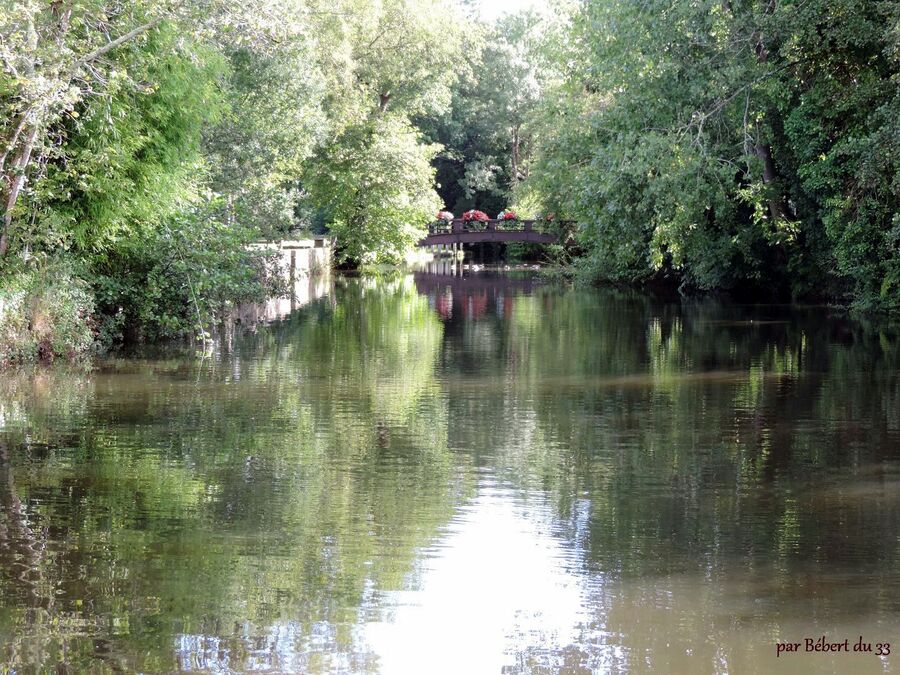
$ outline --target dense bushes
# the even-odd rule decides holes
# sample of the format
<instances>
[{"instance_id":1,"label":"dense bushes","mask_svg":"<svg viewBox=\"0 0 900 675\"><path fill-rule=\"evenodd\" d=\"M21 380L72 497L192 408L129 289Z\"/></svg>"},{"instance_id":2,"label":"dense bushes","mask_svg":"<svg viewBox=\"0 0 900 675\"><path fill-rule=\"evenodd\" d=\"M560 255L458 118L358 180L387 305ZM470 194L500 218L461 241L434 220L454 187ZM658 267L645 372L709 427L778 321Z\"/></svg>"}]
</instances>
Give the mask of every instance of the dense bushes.
<instances>
[{"instance_id":1,"label":"dense bushes","mask_svg":"<svg viewBox=\"0 0 900 675\"><path fill-rule=\"evenodd\" d=\"M0 364L48 360L61 357L70 359L87 354L95 343L95 332L93 327L94 299L87 285L63 265L54 262L41 270L10 274L0 280Z\"/></svg>"},{"instance_id":2,"label":"dense bushes","mask_svg":"<svg viewBox=\"0 0 900 675\"><path fill-rule=\"evenodd\" d=\"M256 234L255 230L221 222L213 217L211 205L171 218L144 238L136 239L95 261L92 267L92 279L103 324L103 334L113 341L147 341L183 337L191 333L200 333L223 320L233 305L244 302L260 302L269 296L285 292L275 260L261 250L254 250L251 246Z\"/></svg>"},{"instance_id":3,"label":"dense bushes","mask_svg":"<svg viewBox=\"0 0 900 675\"><path fill-rule=\"evenodd\" d=\"M568 76L545 100L536 128L537 160L525 189L581 223L580 241L586 250L580 269L592 279L635 281L666 274L680 278L685 288L741 290L795 297L840 298L866 308L900 309L900 125L898 8L895 3L837 0L766 2L620 3L603 0L583 4L572 24L566 49L556 52Z\"/></svg>"},{"instance_id":4,"label":"dense bushes","mask_svg":"<svg viewBox=\"0 0 900 675\"><path fill-rule=\"evenodd\" d=\"M240 302L256 302L286 292L274 254L252 246L255 230L225 225L200 209L167 220L160 228L94 258L76 272L68 263L53 261L33 261L31 267L0 277L0 364L77 357L122 341L157 341L202 333L226 318L229 311Z\"/></svg>"}]
</instances>

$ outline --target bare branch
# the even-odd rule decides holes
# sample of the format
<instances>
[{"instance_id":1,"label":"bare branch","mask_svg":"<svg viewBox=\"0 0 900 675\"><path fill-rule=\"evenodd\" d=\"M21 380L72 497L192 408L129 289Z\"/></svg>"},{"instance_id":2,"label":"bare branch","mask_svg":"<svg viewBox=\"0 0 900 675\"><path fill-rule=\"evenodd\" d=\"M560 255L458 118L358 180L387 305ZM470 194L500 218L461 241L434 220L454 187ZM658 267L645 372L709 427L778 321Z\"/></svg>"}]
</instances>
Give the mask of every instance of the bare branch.
<instances>
[{"instance_id":1,"label":"bare branch","mask_svg":"<svg viewBox=\"0 0 900 675\"><path fill-rule=\"evenodd\" d=\"M70 70L74 71L87 64L101 57L111 51L159 25L164 19L168 18L167 14L156 18L149 22L137 27L114 40L104 45L85 55L74 62Z\"/></svg>"},{"instance_id":2,"label":"bare branch","mask_svg":"<svg viewBox=\"0 0 900 675\"><path fill-rule=\"evenodd\" d=\"M19 78L19 74L13 63L5 52L3 50L0 54L0 59L2 59L5 68L13 77L17 79ZM2 43L2 38L0 38L0 43Z\"/></svg>"}]
</instances>

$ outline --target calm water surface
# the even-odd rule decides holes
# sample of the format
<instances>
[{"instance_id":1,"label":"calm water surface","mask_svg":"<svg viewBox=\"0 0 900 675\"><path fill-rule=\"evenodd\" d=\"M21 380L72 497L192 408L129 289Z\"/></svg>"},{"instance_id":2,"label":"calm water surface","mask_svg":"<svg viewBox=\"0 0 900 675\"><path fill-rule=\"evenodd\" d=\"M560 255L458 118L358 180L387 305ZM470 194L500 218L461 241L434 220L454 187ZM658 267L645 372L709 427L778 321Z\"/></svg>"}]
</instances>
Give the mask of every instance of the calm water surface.
<instances>
[{"instance_id":1,"label":"calm water surface","mask_svg":"<svg viewBox=\"0 0 900 675\"><path fill-rule=\"evenodd\" d=\"M895 326L853 323L822 308L738 307L705 300L669 304L617 291L574 291L513 279L419 276L386 280L338 279L329 295L203 359L176 350L101 362L91 373L56 369L0 375L0 672L172 672L598 673L893 672L900 654L900 336ZM890 643L892 654L776 654L776 644L824 636L830 641Z\"/></svg>"}]
</instances>

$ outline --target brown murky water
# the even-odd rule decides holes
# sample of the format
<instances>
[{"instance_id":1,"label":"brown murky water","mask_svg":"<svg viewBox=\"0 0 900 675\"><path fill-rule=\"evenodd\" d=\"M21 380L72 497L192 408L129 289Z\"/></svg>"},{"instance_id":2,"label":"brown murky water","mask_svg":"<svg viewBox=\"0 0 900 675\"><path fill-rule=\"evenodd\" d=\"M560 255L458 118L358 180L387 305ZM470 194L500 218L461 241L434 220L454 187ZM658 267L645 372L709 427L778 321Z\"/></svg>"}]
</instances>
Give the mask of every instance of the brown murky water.
<instances>
[{"instance_id":1,"label":"brown murky water","mask_svg":"<svg viewBox=\"0 0 900 675\"><path fill-rule=\"evenodd\" d=\"M107 360L88 373L61 369L3 374L0 384L0 671L514 673L665 672L670 673L893 672L900 652L900 336L895 325L854 323L823 308L737 307L706 300L669 304L618 291L572 291L504 277L453 278L418 275L386 279L340 279L327 296L203 359L176 349ZM805 652L805 639L848 642L850 653ZM777 643L800 643L800 651L776 655ZM853 652L860 637L872 652ZM891 655L875 655L888 642Z\"/></svg>"}]
</instances>

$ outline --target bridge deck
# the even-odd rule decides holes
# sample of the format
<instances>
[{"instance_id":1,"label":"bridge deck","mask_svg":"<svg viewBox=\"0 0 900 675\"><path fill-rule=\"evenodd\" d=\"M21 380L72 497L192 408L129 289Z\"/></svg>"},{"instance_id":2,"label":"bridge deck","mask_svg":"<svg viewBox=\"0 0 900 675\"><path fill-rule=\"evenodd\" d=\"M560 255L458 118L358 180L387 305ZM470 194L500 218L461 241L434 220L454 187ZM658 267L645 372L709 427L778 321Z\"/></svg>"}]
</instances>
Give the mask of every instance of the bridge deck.
<instances>
[{"instance_id":1,"label":"bridge deck","mask_svg":"<svg viewBox=\"0 0 900 675\"><path fill-rule=\"evenodd\" d=\"M490 242L524 242L550 244L558 242L557 235L541 231L541 228L547 221L523 220L510 221L493 219L486 221L466 221L456 219L447 223L437 222L429 225L429 234L418 242L418 246L423 247L439 245Z\"/></svg>"}]
</instances>

